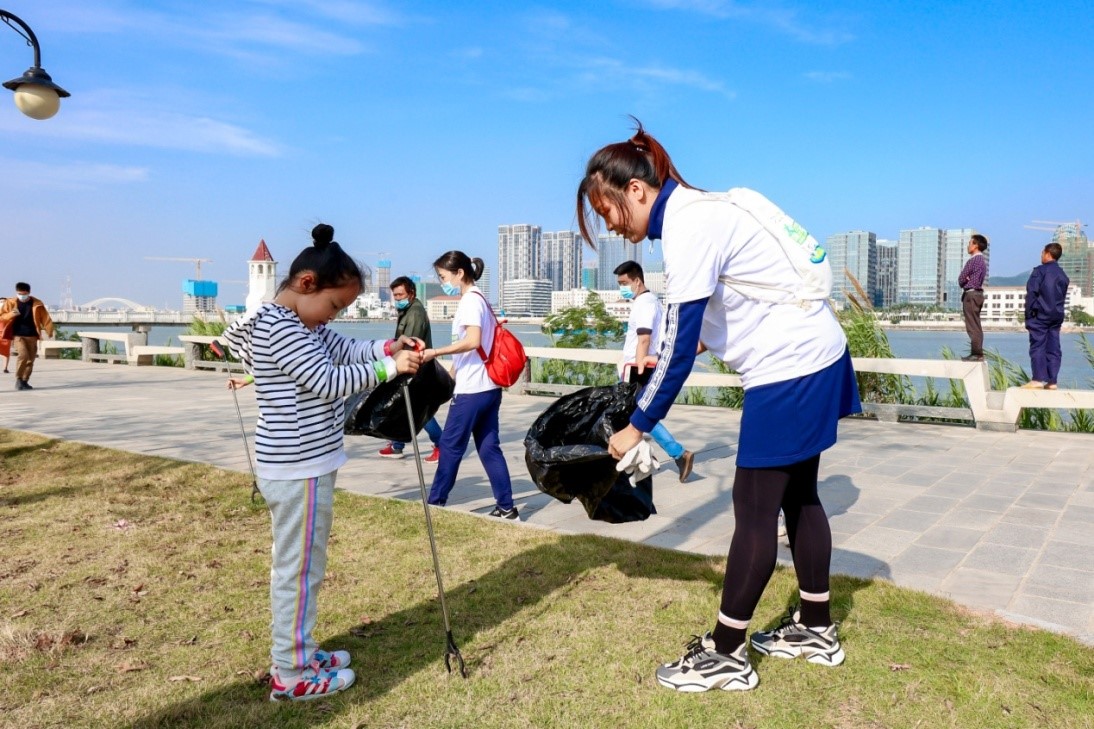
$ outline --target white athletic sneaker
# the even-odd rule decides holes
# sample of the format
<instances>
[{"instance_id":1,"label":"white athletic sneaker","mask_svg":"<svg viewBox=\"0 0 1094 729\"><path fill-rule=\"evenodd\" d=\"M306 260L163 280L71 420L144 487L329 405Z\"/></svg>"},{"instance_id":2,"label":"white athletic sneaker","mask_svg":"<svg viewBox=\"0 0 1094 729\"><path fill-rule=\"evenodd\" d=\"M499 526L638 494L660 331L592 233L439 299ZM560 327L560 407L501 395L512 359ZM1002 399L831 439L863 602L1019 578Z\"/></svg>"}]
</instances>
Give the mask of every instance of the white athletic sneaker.
<instances>
[{"instance_id":1,"label":"white athletic sneaker","mask_svg":"<svg viewBox=\"0 0 1094 729\"><path fill-rule=\"evenodd\" d=\"M322 669L340 669L347 668L351 663L351 656L349 652L343 650L329 651L317 650L313 656L313 660L317 662Z\"/></svg>"},{"instance_id":2,"label":"white athletic sneaker","mask_svg":"<svg viewBox=\"0 0 1094 729\"><path fill-rule=\"evenodd\" d=\"M271 673L271 684L270 701L307 701L322 698L344 690L354 683L355 675L352 669L323 669L316 660L314 660L298 674L291 674L274 667Z\"/></svg>"},{"instance_id":3,"label":"white athletic sneaker","mask_svg":"<svg viewBox=\"0 0 1094 729\"><path fill-rule=\"evenodd\" d=\"M754 649L763 654L781 658L790 659L801 656L811 663L832 667L840 665L845 660L845 654L838 639L836 624L819 629L807 627L798 622L800 614L794 607L790 607L780 626L770 631L759 631L752 633L750 641Z\"/></svg>"},{"instance_id":4,"label":"white athletic sneaker","mask_svg":"<svg viewBox=\"0 0 1094 729\"><path fill-rule=\"evenodd\" d=\"M683 692L701 692L716 688L728 691L735 690L748 690L754 688L759 682L758 674L753 670L747 655L747 643L742 644L731 656L716 652L712 635L708 632L703 637L695 636L687 645L687 653L675 662L664 664L656 670L656 677L660 685Z\"/></svg>"}]
</instances>

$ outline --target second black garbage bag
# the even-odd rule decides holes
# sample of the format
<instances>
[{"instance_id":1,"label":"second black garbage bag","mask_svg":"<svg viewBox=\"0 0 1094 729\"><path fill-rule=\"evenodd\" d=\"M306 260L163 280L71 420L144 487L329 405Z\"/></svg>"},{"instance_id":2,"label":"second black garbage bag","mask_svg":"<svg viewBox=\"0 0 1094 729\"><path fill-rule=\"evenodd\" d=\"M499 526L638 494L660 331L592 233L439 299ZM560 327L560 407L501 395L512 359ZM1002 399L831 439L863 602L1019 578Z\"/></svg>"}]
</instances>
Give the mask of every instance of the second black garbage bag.
<instances>
[{"instance_id":1,"label":"second black garbage bag","mask_svg":"<svg viewBox=\"0 0 1094 729\"><path fill-rule=\"evenodd\" d=\"M627 425L634 410L638 385L620 382L616 385L586 388L559 399L544 411L532 425L525 439L526 463L532 480L541 491L565 503L578 499L591 519L614 523L644 520L656 511L652 498L652 476L632 485L628 476L615 470L617 462L607 450L609 437Z\"/></svg>"},{"instance_id":2,"label":"second black garbage bag","mask_svg":"<svg viewBox=\"0 0 1094 729\"><path fill-rule=\"evenodd\" d=\"M434 359L420 367L415 375L401 375L374 388L357 393L348 397L345 402L346 415L344 432L349 435L364 435L406 443L411 442L416 435L435 414L441 406L453 397L454 381L445 369ZM414 432L410 431L402 385L408 378L411 403L414 420Z\"/></svg>"}]
</instances>

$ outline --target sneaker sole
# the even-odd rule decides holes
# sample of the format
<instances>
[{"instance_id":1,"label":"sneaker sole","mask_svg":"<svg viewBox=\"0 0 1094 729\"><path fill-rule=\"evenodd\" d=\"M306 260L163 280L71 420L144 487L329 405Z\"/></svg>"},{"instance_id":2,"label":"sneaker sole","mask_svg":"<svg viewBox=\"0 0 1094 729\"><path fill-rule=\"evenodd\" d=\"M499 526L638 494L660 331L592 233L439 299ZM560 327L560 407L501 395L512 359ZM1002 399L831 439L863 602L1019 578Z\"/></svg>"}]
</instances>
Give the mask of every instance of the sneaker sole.
<instances>
[{"instance_id":1,"label":"sneaker sole","mask_svg":"<svg viewBox=\"0 0 1094 729\"><path fill-rule=\"evenodd\" d=\"M269 700L274 703L294 703L315 700L329 697L346 690L355 683L355 676L343 686L335 690L324 693L308 694L299 697L286 694L276 694L271 692Z\"/></svg>"},{"instance_id":2,"label":"sneaker sole","mask_svg":"<svg viewBox=\"0 0 1094 729\"><path fill-rule=\"evenodd\" d=\"M379 454L381 458L390 459L402 459L406 456L403 454Z\"/></svg>"},{"instance_id":3,"label":"sneaker sole","mask_svg":"<svg viewBox=\"0 0 1094 729\"><path fill-rule=\"evenodd\" d=\"M699 693L717 689L725 691L744 691L754 689L759 683L759 675L754 670L746 677L734 677L717 684L708 685L690 682L679 684L675 684L659 675L655 676L661 686L685 693Z\"/></svg>"},{"instance_id":4,"label":"sneaker sole","mask_svg":"<svg viewBox=\"0 0 1094 729\"><path fill-rule=\"evenodd\" d=\"M823 652L797 647L788 647L768 648L750 640L752 648L765 655L790 660L799 657L804 657L808 662L829 667L834 667L842 664L845 659L845 654L840 645L834 652Z\"/></svg>"}]
</instances>

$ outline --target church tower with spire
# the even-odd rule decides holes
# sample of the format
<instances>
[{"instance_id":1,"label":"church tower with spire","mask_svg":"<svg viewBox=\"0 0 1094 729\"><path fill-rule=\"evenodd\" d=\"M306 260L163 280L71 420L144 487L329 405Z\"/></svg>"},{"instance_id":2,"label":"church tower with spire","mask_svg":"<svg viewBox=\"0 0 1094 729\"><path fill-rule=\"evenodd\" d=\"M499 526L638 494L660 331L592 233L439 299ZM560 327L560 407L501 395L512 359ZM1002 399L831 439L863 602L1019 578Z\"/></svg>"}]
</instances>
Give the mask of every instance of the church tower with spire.
<instances>
[{"instance_id":1,"label":"church tower with spire","mask_svg":"<svg viewBox=\"0 0 1094 729\"><path fill-rule=\"evenodd\" d=\"M246 301L246 313L250 314L257 310L263 303L273 300L276 294L277 276L276 269L277 263L273 258L263 238L248 263L249 269L249 289Z\"/></svg>"}]
</instances>

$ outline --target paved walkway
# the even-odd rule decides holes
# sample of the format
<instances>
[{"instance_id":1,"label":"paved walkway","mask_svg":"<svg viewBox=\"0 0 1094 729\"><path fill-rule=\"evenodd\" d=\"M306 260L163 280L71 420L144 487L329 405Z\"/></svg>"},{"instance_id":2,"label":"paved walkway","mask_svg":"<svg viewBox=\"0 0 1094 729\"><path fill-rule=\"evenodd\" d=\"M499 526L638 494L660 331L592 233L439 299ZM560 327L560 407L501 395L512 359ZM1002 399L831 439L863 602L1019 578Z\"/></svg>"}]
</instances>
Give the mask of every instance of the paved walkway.
<instances>
[{"instance_id":1,"label":"paved walkway","mask_svg":"<svg viewBox=\"0 0 1094 729\"><path fill-rule=\"evenodd\" d=\"M820 493L831 519L834 545L833 572L868 578L883 578L1016 621L1066 633L1094 646L1094 435L1033 432L993 433L957 426L893 424L851 419L842 424L839 444L822 457ZM0 426L130 451L208 463L240 471L247 471L235 410L223 375L177 369L38 360L30 392L14 392L13 375L0 375ZM502 408L502 443L513 478L516 500L526 524L568 533L592 533L690 552L724 556L733 530L731 490L740 413L699 407L675 407L666 423L681 441L699 453L691 481L680 485L671 466L654 479L658 513L644 522L616 525L590 521L579 504L564 505L538 492L527 475L522 442L529 424L551 401L546 398L505 395ZM420 498L413 459L387 460L375 457L382 442L362 436L345 439L351 460L340 472L339 486L354 492L411 500ZM481 465L472 452L464 461L449 507L485 515L494 504ZM258 413L250 389L239 397L250 432ZM780 559L789 564L789 551L783 545Z\"/></svg>"}]
</instances>

